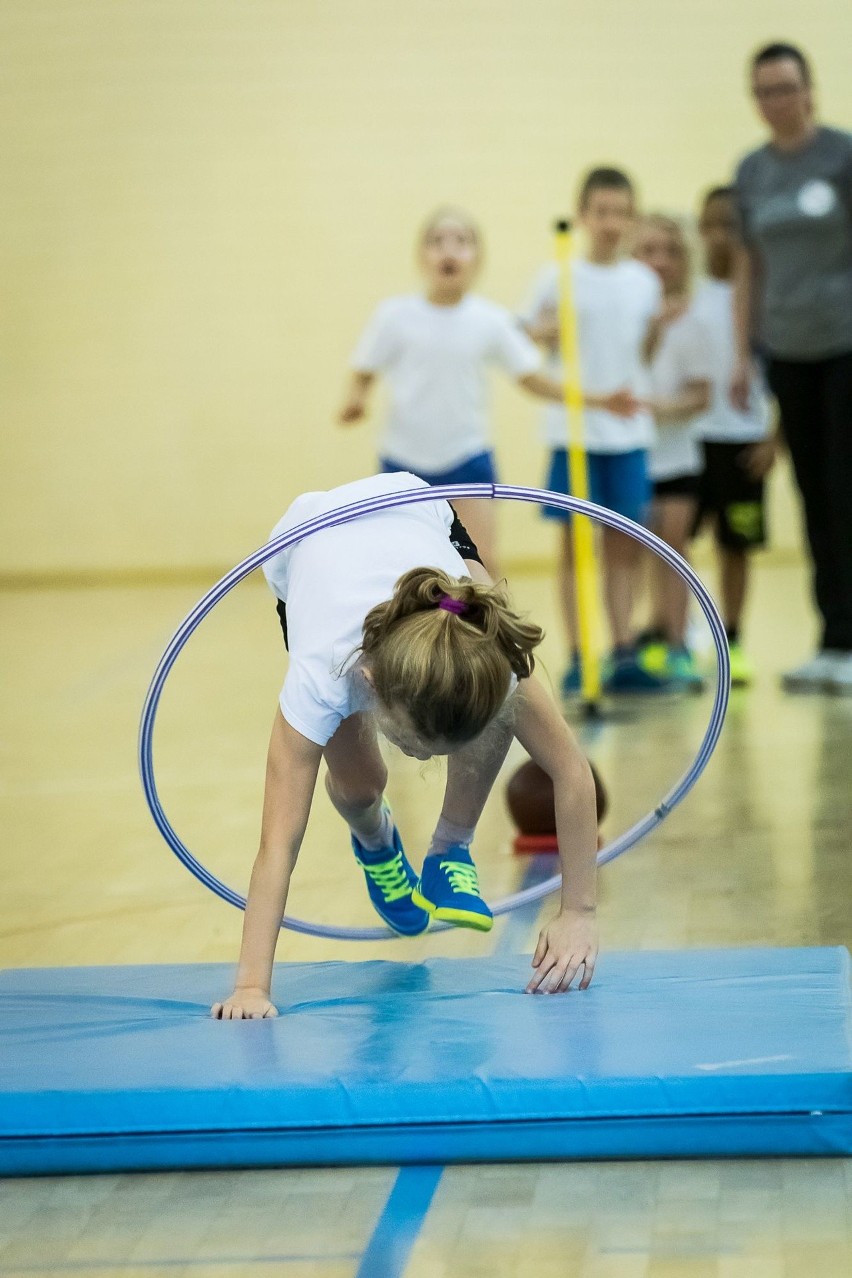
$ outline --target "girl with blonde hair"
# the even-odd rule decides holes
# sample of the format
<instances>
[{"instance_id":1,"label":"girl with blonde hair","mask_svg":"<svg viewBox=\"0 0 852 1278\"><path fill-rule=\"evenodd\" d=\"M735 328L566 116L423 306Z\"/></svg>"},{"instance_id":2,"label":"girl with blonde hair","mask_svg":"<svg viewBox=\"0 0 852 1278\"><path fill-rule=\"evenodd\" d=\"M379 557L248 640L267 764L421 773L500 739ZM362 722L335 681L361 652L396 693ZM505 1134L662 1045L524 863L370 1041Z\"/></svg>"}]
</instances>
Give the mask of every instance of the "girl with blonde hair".
<instances>
[{"instance_id":1,"label":"girl with blonde hair","mask_svg":"<svg viewBox=\"0 0 852 1278\"><path fill-rule=\"evenodd\" d=\"M488 373L498 366L523 389L538 397L562 403L563 385L541 371L541 355L510 311L473 291L482 263L482 236L475 222L464 210L447 206L437 209L422 226L416 252L424 286L422 291L393 297L381 302L359 341L351 360L351 373L339 417L340 424L354 424L364 418L377 376L385 376L389 389L389 410L379 441L379 463L384 472L412 472L431 484L494 483L497 478L488 400ZM491 501L460 500L459 515L471 531L489 571L496 572L496 521ZM594 403L625 415L630 409L621 395L599 396Z\"/></svg>"},{"instance_id":2,"label":"girl with blonde hair","mask_svg":"<svg viewBox=\"0 0 852 1278\"><path fill-rule=\"evenodd\" d=\"M273 958L291 877L308 820L321 762L326 761L326 793L345 822L374 907L390 928L406 936L423 933L432 917L487 932L493 924L469 849L481 812L513 737L553 779L563 880L560 912L541 930L527 992L565 991L582 970L580 989L591 983L597 950L595 791L590 769L548 693L534 675L534 652L543 632L517 615L503 588L493 585L468 534L447 502L437 500L386 509L317 533L268 561L263 570L275 595L290 661L270 739L260 847L252 872L235 990L211 1012L222 1020L275 1016L271 992ZM419 876L410 865L384 795L387 774L378 743L378 732L406 754L424 760L441 753L449 758L443 807ZM274 530L273 537L310 518L359 499L428 485L407 473L381 475L296 499Z\"/></svg>"},{"instance_id":3,"label":"girl with blonde hair","mask_svg":"<svg viewBox=\"0 0 852 1278\"><path fill-rule=\"evenodd\" d=\"M661 309L651 326L646 343L650 389L649 405L654 415L657 437L648 457L653 488L650 525L660 537L686 558L697 515L703 458L696 427L698 416L709 408L712 372L711 336L690 302L690 250L680 222L661 213L643 217L638 229L634 255L657 273L664 293ZM702 679L686 640L689 596L685 582L655 555L651 564L652 611L650 641L640 651L640 661L650 672L684 686L701 687Z\"/></svg>"}]
</instances>

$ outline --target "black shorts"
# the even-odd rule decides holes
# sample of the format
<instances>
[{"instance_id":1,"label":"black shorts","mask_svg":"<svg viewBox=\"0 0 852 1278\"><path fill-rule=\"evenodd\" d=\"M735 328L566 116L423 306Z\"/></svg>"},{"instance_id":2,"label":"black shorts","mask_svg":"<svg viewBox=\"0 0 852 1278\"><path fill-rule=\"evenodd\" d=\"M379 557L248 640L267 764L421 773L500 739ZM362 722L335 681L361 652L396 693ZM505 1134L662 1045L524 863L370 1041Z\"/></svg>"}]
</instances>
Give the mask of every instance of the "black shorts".
<instances>
[{"instance_id":1,"label":"black shorts","mask_svg":"<svg viewBox=\"0 0 852 1278\"><path fill-rule=\"evenodd\" d=\"M477 562L484 567L483 562L476 546L451 503L448 503L453 515L453 519L449 535L450 542L463 559Z\"/></svg>"},{"instance_id":2,"label":"black shorts","mask_svg":"<svg viewBox=\"0 0 852 1278\"><path fill-rule=\"evenodd\" d=\"M730 549L747 550L763 546L766 541L766 522L763 479L752 479L744 465L744 457L750 447L751 443L703 441L705 467L701 479L699 512L696 522L696 530L707 517L714 517L716 538L719 545Z\"/></svg>"},{"instance_id":3,"label":"black shorts","mask_svg":"<svg viewBox=\"0 0 852 1278\"><path fill-rule=\"evenodd\" d=\"M456 551L466 560L471 560L482 564L481 557L475 544L450 503L453 519L449 534L449 540ZM289 650L286 608L286 603L278 598L276 602L276 608L284 640L285 647Z\"/></svg>"},{"instance_id":4,"label":"black shorts","mask_svg":"<svg viewBox=\"0 0 852 1278\"><path fill-rule=\"evenodd\" d=\"M699 496L701 476L696 474L675 476L662 480L654 480L653 485L653 497L665 499L670 497L691 498L697 500Z\"/></svg>"}]
</instances>

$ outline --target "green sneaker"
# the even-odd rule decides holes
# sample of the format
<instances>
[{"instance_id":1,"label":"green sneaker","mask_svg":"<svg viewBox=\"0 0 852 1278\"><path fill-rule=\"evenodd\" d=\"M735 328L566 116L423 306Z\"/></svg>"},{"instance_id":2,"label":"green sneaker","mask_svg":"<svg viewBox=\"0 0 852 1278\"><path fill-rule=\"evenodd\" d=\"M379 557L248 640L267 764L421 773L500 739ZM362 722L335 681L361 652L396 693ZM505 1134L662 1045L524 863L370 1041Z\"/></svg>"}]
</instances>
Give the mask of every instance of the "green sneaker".
<instances>
[{"instance_id":1,"label":"green sneaker","mask_svg":"<svg viewBox=\"0 0 852 1278\"><path fill-rule=\"evenodd\" d=\"M730 643L731 683L733 687L747 687L752 684L754 677L754 669L752 661L744 652L739 642Z\"/></svg>"},{"instance_id":2,"label":"green sneaker","mask_svg":"<svg viewBox=\"0 0 852 1278\"><path fill-rule=\"evenodd\" d=\"M669 650L667 644L660 640L654 640L640 645L637 654L637 661L641 668L651 675L664 678L668 673Z\"/></svg>"}]
</instances>

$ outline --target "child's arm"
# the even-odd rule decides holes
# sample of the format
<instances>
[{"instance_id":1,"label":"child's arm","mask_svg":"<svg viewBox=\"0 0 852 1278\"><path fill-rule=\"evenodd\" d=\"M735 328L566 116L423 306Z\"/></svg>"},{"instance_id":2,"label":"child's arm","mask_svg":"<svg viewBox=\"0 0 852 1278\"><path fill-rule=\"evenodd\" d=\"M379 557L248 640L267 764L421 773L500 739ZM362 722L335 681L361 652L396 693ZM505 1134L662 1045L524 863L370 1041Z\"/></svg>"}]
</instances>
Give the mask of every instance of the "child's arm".
<instances>
[{"instance_id":1,"label":"child's arm","mask_svg":"<svg viewBox=\"0 0 852 1278\"><path fill-rule=\"evenodd\" d=\"M583 394L583 403L586 408L605 410L622 417L632 417L639 409L640 403L630 390L626 388L606 395ZM533 372L517 378L519 385L534 395L554 402L563 403L565 398L565 389L562 383L545 374Z\"/></svg>"},{"instance_id":2,"label":"child's arm","mask_svg":"<svg viewBox=\"0 0 852 1278\"><path fill-rule=\"evenodd\" d=\"M582 967L583 973L579 988L586 989L592 980L598 949L598 933L596 919L596 872L597 826L594 782L589 765L543 685L533 676L519 684L514 734L536 763L553 779L557 833L562 875L560 912L542 929L533 958L534 973L526 992L558 992L566 990Z\"/></svg>"},{"instance_id":3,"label":"child's arm","mask_svg":"<svg viewBox=\"0 0 852 1278\"><path fill-rule=\"evenodd\" d=\"M753 360L751 350L754 296L757 292L756 285L758 278L758 261L755 253L746 245L741 244L737 249L734 266L733 317L736 356L729 391L730 398L734 406L742 412L747 411L753 376Z\"/></svg>"},{"instance_id":4,"label":"child's arm","mask_svg":"<svg viewBox=\"0 0 852 1278\"><path fill-rule=\"evenodd\" d=\"M647 403L658 425L676 425L685 423L698 414L707 410L711 401L711 385L707 379L695 379L686 382L679 393L669 398L658 397L650 399Z\"/></svg>"},{"instance_id":5,"label":"child's arm","mask_svg":"<svg viewBox=\"0 0 852 1278\"><path fill-rule=\"evenodd\" d=\"M220 1019L250 1019L274 1016L278 1013L270 998L274 954L286 903L290 879L305 831L322 753L321 747L309 741L287 723L279 710L274 721L268 752L260 847L252 872L244 921L239 966L233 994L223 1002L214 1004L210 1015Z\"/></svg>"},{"instance_id":6,"label":"child's arm","mask_svg":"<svg viewBox=\"0 0 852 1278\"><path fill-rule=\"evenodd\" d=\"M563 880L560 912L541 933L532 964L537 969L526 990L566 991L582 965L584 972L579 988L586 989L592 980L598 947L596 916L596 858L598 839L595 787L590 767L548 693L534 675L522 681L515 695L517 705L514 720L508 724L497 718L476 741L449 756L445 797L441 815L451 823L470 829L476 825L514 735L534 760L550 775L554 785L557 832ZM488 572L476 561L465 561L472 580L492 585Z\"/></svg>"},{"instance_id":7,"label":"child's arm","mask_svg":"<svg viewBox=\"0 0 852 1278\"><path fill-rule=\"evenodd\" d=\"M342 424L350 424L356 422L365 416L369 393L375 381L375 374L371 372L356 371L352 373L343 405L338 416L338 421Z\"/></svg>"},{"instance_id":8,"label":"child's arm","mask_svg":"<svg viewBox=\"0 0 852 1278\"><path fill-rule=\"evenodd\" d=\"M784 441L779 422L773 434L748 446L744 452L741 464L752 480L758 481L765 478L772 469L777 458L784 448Z\"/></svg>"},{"instance_id":9,"label":"child's arm","mask_svg":"<svg viewBox=\"0 0 852 1278\"><path fill-rule=\"evenodd\" d=\"M664 331L666 327L684 315L688 307L688 299L680 296L663 299L660 311L649 321L642 347L642 358L645 363L650 363L658 347Z\"/></svg>"},{"instance_id":10,"label":"child's arm","mask_svg":"<svg viewBox=\"0 0 852 1278\"><path fill-rule=\"evenodd\" d=\"M543 347L550 353L556 353L559 348L559 323L557 307L544 303L538 310L535 317L522 321L522 326L532 341Z\"/></svg>"}]
</instances>

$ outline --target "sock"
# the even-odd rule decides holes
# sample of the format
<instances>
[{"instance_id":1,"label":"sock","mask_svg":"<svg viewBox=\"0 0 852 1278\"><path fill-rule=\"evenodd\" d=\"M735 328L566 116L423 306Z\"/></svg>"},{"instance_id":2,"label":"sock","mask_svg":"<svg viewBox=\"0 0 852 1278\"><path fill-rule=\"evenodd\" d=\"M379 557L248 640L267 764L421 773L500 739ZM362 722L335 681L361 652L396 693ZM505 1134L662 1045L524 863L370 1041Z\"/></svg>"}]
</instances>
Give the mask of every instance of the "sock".
<instances>
[{"instance_id":1,"label":"sock","mask_svg":"<svg viewBox=\"0 0 852 1278\"><path fill-rule=\"evenodd\" d=\"M353 832L365 850L377 852L392 847L393 843L393 820L391 812L387 804L383 804L379 824L373 832L365 834L363 830L350 826Z\"/></svg>"},{"instance_id":2,"label":"sock","mask_svg":"<svg viewBox=\"0 0 852 1278\"><path fill-rule=\"evenodd\" d=\"M468 850L475 831L475 827L464 827L448 821L440 816L427 853L427 857L444 855L450 847L461 847Z\"/></svg>"}]
</instances>

